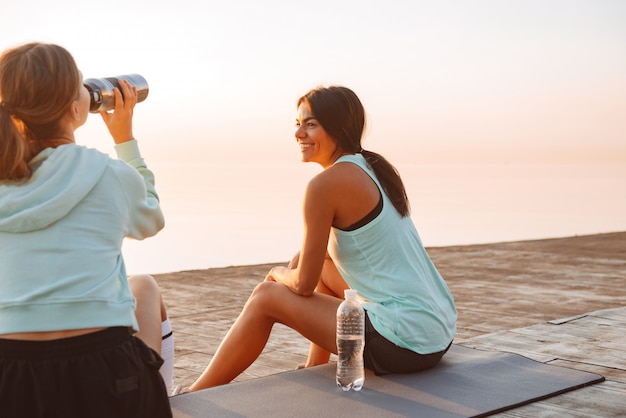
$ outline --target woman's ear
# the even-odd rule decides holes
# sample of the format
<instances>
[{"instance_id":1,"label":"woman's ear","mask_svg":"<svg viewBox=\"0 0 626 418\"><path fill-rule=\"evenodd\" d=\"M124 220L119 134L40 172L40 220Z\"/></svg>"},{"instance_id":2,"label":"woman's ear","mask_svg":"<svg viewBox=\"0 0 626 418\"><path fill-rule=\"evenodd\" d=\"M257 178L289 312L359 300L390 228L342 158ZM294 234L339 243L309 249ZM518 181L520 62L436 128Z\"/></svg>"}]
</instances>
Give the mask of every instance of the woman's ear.
<instances>
[{"instance_id":1,"label":"woman's ear","mask_svg":"<svg viewBox=\"0 0 626 418\"><path fill-rule=\"evenodd\" d=\"M74 120L80 120L81 116L79 111L78 102L76 100L72 102L69 112L71 116Z\"/></svg>"}]
</instances>

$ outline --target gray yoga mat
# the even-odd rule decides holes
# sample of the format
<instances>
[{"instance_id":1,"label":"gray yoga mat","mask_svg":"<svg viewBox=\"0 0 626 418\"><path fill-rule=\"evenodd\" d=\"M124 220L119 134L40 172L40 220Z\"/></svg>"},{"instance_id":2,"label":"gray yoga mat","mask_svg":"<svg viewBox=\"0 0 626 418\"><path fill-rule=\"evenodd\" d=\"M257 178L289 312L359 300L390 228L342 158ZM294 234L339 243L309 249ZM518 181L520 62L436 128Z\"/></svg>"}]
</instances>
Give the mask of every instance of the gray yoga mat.
<instances>
[{"instance_id":1,"label":"gray yoga mat","mask_svg":"<svg viewBox=\"0 0 626 418\"><path fill-rule=\"evenodd\" d=\"M499 412L602 381L603 377L596 374L540 363L516 354L485 351L453 345L436 368L413 374L376 376L367 369L364 388L359 392L344 392L335 386L335 365L331 364L301 370L285 372L253 380L235 383L170 398L174 417L353 417L391 417L410 416L436 418L479 417Z\"/></svg>"}]
</instances>

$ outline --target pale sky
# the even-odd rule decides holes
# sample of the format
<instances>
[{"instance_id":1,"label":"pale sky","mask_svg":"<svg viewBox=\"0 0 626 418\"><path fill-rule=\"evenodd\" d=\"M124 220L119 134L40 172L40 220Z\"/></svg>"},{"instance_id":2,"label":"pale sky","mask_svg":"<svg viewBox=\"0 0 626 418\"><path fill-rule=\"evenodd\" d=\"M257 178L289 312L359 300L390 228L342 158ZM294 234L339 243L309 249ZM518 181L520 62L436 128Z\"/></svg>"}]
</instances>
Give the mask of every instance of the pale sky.
<instances>
[{"instance_id":1,"label":"pale sky","mask_svg":"<svg viewBox=\"0 0 626 418\"><path fill-rule=\"evenodd\" d=\"M294 137L297 98L317 85L342 84L356 91L368 112L368 132L363 147L383 154L396 166L467 162L509 166L531 162L618 162L604 165L608 173L622 173L626 162L626 0L393 0L384 2L363 0L323 0L299 2L291 0L109 0L0 0L0 49L31 41L55 42L70 50L86 78L138 73L147 78L151 94L135 108L135 133L147 162L155 172L168 227L154 238L141 242L127 241L124 249L129 272L157 272L289 259L302 239L299 200L306 181L320 167L301 163ZM435 178L407 175L408 190L418 201L415 217L426 244L453 244L622 230L624 201L615 192L624 188L619 175L585 174L561 185L558 176L588 171L552 163L555 174L543 183L532 182L532 172L502 183L499 190L491 177L471 178L462 184L443 166ZM77 142L113 154L112 143L99 115L93 115L77 133ZM284 172L276 163L293 163L299 168ZM563 206L546 209L546 200Z\"/></svg>"},{"instance_id":2,"label":"pale sky","mask_svg":"<svg viewBox=\"0 0 626 418\"><path fill-rule=\"evenodd\" d=\"M143 74L150 86L150 96L136 108L135 133L142 142L142 150L157 160L214 159L238 162L253 159L299 158L293 140L296 98L317 85L343 84L358 93L368 111L369 125L364 147L379 152L396 162L521 161L626 162L626 0L433 1L409 0L378 2L363 0L326 0L299 2L288 0L230 0L208 1L116 0L95 2L79 0L2 0L0 19L0 49L29 41L60 43L72 53L85 77L104 77L130 73ZM77 135L79 143L105 149L110 146L106 131L98 116L94 114Z\"/></svg>"}]
</instances>

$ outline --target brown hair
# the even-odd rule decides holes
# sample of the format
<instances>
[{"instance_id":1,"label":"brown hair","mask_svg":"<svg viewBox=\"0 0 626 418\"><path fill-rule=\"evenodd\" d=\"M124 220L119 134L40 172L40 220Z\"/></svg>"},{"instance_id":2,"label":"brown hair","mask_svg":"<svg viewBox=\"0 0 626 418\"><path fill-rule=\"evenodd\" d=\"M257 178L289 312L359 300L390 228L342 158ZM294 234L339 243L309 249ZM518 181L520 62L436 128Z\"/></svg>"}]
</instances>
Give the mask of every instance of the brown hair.
<instances>
[{"instance_id":1,"label":"brown hair","mask_svg":"<svg viewBox=\"0 0 626 418\"><path fill-rule=\"evenodd\" d=\"M369 166L373 170L383 189L400 215L404 217L410 215L410 208L407 195L401 177L393 165L382 156L371 151L364 150L361 145L361 140L366 124L364 107L356 94L350 89L340 86L332 86L328 87L318 87L310 91L298 100L297 105L304 103L308 105L315 118L331 137L336 141L339 148L343 151L350 153L361 153Z\"/></svg>"},{"instance_id":2,"label":"brown hair","mask_svg":"<svg viewBox=\"0 0 626 418\"><path fill-rule=\"evenodd\" d=\"M67 50L55 44L30 43L5 51L0 57L0 180L19 180L28 178L33 174L28 162L43 148L41 141L52 139L61 134L61 121L78 95L82 78L73 58Z\"/></svg>"}]
</instances>

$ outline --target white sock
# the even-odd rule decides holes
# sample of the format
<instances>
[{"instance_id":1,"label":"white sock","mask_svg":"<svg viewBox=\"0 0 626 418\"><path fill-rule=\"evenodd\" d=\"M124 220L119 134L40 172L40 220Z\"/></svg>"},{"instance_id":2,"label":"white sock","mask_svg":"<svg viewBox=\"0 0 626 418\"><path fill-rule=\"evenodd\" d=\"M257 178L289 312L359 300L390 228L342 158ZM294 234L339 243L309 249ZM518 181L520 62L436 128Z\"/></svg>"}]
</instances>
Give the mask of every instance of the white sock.
<instances>
[{"instance_id":1,"label":"white sock","mask_svg":"<svg viewBox=\"0 0 626 418\"><path fill-rule=\"evenodd\" d=\"M167 392L169 394L173 384L174 352L174 338L169 318L168 318L162 322L162 332L161 355L164 361L164 362L160 369L161 374L166 386Z\"/></svg>"}]
</instances>

